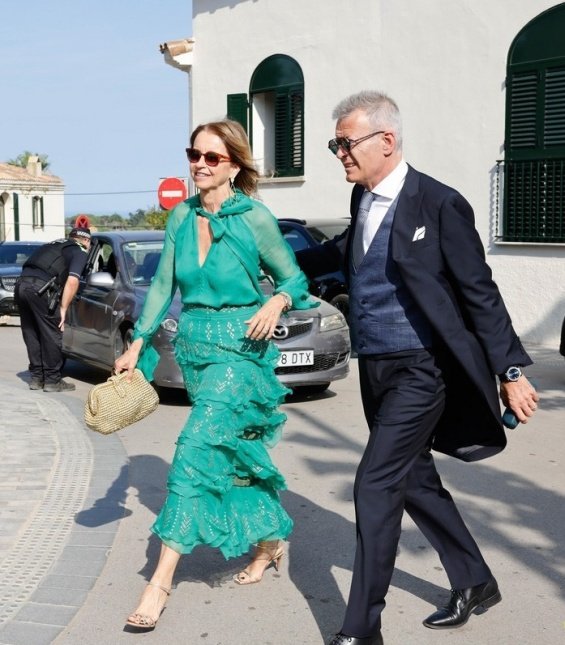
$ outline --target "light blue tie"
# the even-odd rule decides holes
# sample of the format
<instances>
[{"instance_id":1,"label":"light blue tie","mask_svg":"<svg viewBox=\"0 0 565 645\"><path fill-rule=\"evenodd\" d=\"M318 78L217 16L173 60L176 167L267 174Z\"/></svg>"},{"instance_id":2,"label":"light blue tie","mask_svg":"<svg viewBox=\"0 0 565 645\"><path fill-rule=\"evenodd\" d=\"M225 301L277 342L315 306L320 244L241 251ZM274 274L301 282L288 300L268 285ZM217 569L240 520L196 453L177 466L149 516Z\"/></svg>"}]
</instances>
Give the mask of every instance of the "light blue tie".
<instances>
[{"instance_id":1,"label":"light blue tie","mask_svg":"<svg viewBox=\"0 0 565 645\"><path fill-rule=\"evenodd\" d=\"M356 270L360 265L364 257L365 253L363 242L363 237L364 229L372 203L376 196L375 194L369 191L365 191L360 201L355 227L354 237L352 247L352 255L353 265Z\"/></svg>"}]
</instances>

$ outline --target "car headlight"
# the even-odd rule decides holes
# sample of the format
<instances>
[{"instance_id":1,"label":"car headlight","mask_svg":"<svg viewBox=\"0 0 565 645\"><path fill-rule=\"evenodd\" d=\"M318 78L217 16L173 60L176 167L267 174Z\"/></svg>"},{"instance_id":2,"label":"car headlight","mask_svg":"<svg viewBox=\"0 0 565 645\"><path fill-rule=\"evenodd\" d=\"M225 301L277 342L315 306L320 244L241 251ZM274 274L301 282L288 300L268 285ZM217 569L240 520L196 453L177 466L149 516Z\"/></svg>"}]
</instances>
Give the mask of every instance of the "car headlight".
<instances>
[{"instance_id":1,"label":"car headlight","mask_svg":"<svg viewBox=\"0 0 565 645\"><path fill-rule=\"evenodd\" d=\"M320 331L325 332L346 327L347 323L345 317L339 312L326 316L321 316L320 327Z\"/></svg>"},{"instance_id":2,"label":"car headlight","mask_svg":"<svg viewBox=\"0 0 565 645\"><path fill-rule=\"evenodd\" d=\"M178 328L178 321L174 319L170 318L166 318L161 324L161 327L165 330L172 333L176 333Z\"/></svg>"}]
</instances>

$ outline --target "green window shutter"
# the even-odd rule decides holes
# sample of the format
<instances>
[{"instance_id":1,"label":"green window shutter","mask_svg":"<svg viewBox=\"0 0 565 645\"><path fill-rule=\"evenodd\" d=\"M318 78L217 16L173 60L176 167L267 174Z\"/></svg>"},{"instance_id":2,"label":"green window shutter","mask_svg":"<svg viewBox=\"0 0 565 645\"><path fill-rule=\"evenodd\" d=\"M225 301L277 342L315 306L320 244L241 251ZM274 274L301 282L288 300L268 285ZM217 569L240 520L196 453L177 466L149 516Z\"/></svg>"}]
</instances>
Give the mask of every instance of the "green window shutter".
<instances>
[{"instance_id":1,"label":"green window shutter","mask_svg":"<svg viewBox=\"0 0 565 645\"><path fill-rule=\"evenodd\" d=\"M12 193L13 201L14 225L14 240L19 242L20 238L20 234L19 199L19 193Z\"/></svg>"},{"instance_id":2,"label":"green window shutter","mask_svg":"<svg viewBox=\"0 0 565 645\"><path fill-rule=\"evenodd\" d=\"M547 69L545 80L544 113L544 146L565 146L565 67Z\"/></svg>"},{"instance_id":3,"label":"green window shutter","mask_svg":"<svg viewBox=\"0 0 565 645\"><path fill-rule=\"evenodd\" d=\"M534 148L537 143L536 127L537 97L539 80L537 71L524 72L512 75L508 88L509 94L509 138L510 148L514 150L524 148Z\"/></svg>"},{"instance_id":4,"label":"green window shutter","mask_svg":"<svg viewBox=\"0 0 565 645\"><path fill-rule=\"evenodd\" d=\"M239 93L237 94L233 94L227 95L227 117L241 124L246 132L248 132L248 109L249 105L246 93Z\"/></svg>"},{"instance_id":5,"label":"green window shutter","mask_svg":"<svg viewBox=\"0 0 565 645\"><path fill-rule=\"evenodd\" d=\"M275 97L275 168L277 176L298 176L304 174L304 107L303 92L301 88L294 88L284 91L277 91Z\"/></svg>"}]
</instances>

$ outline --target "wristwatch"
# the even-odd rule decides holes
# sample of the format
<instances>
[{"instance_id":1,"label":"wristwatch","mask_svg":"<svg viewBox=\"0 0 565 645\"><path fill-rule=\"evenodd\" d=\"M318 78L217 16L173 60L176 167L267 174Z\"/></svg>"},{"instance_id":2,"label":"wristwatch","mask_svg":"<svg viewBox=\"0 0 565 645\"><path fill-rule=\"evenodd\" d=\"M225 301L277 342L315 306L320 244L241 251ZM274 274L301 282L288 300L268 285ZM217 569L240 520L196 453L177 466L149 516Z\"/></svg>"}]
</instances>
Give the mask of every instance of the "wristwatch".
<instances>
[{"instance_id":1,"label":"wristwatch","mask_svg":"<svg viewBox=\"0 0 565 645\"><path fill-rule=\"evenodd\" d=\"M522 370L520 366L511 366L506 369L506 371L498 376L501 382L514 382L518 381L523 374Z\"/></svg>"}]
</instances>

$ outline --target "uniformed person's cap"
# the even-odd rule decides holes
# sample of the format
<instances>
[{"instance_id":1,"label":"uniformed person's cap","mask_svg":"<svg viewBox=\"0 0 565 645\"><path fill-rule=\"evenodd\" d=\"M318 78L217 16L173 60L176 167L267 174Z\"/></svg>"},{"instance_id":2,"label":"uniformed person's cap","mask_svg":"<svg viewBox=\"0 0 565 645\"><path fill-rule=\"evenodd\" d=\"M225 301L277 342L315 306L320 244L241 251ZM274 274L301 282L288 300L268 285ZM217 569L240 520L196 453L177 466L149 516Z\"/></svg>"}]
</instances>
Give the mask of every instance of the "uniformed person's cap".
<instances>
[{"instance_id":1,"label":"uniformed person's cap","mask_svg":"<svg viewBox=\"0 0 565 645\"><path fill-rule=\"evenodd\" d=\"M76 227L71 230L69 235L70 237L81 238L91 240L91 233L89 228L83 227Z\"/></svg>"}]
</instances>

